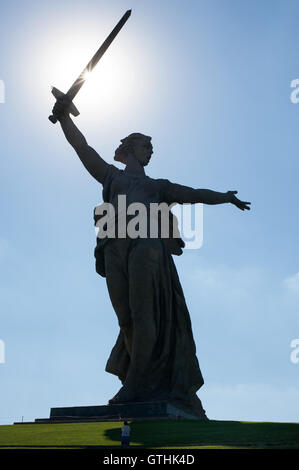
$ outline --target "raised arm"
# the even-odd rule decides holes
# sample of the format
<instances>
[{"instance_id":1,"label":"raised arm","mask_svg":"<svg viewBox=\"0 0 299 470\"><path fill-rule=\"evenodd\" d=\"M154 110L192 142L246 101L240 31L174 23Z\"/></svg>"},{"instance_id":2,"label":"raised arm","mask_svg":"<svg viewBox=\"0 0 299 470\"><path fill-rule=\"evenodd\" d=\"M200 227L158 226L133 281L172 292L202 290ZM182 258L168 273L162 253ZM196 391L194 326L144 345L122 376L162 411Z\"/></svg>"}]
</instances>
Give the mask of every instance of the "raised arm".
<instances>
[{"instance_id":1,"label":"raised arm","mask_svg":"<svg viewBox=\"0 0 299 470\"><path fill-rule=\"evenodd\" d=\"M227 203L232 203L242 210L246 209L250 211L250 202L244 202L239 200L235 195L238 191L228 191L224 193L206 189L196 189L171 182L164 179L162 185L162 195L163 201L169 204L174 203L202 203L211 205Z\"/></svg>"},{"instance_id":2,"label":"raised arm","mask_svg":"<svg viewBox=\"0 0 299 470\"><path fill-rule=\"evenodd\" d=\"M61 127L67 140L76 152L87 171L98 181L103 184L109 166L92 147L89 146L85 138L73 122L67 111L67 106L68 104L67 99L63 98L62 99L58 99L53 109L53 113L58 119L61 125Z\"/></svg>"}]
</instances>

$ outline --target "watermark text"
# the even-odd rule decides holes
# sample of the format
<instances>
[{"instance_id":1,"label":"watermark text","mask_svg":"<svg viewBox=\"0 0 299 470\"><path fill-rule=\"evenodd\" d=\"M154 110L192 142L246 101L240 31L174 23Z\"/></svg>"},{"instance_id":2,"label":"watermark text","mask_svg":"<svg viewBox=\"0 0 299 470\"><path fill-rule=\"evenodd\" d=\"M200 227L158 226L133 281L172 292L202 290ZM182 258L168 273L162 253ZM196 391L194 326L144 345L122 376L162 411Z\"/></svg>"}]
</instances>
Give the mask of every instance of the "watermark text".
<instances>
[{"instance_id":1,"label":"watermark text","mask_svg":"<svg viewBox=\"0 0 299 470\"><path fill-rule=\"evenodd\" d=\"M298 364L299 362L299 339L293 339L291 342L290 347L293 348L293 349L290 355L290 359L293 364Z\"/></svg>"},{"instance_id":2,"label":"watermark text","mask_svg":"<svg viewBox=\"0 0 299 470\"><path fill-rule=\"evenodd\" d=\"M0 79L0 103L5 103L5 85L4 81Z\"/></svg>"},{"instance_id":3,"label":"watermark text","mask_svg":"<svg viewBox=\"0 0 299 470\"><path fill-rule=\"evenodd\" d=\"M5 345L4 341L0 339L0 364L4 364L5 362Z\"/></svg>"},{"instance_id":4,"label":"watermark text","mask_svg":"<svg viewBox=\"0 0 299 470\"><path fill-rule=\"evenodd\" d=\"M197 249L201 247L203 242L203 204L183 204L177 205L174 203L169 205L165 202L144 204L140 202L133 202L128 204L126 195L118 195L117 203L113 204L106 202L96 207L94 212L94 216L97 235L98 239L111 238L129 238L133 239L140 238L184 239L185 248L190 249Z\"/></svg>"},{"instance_id":5,"label":"watermark text","mask_svg":"<svg viewBox=\"0 0 299 470\"><path fill-rule=\"evenodd\" d=\"M299 101L299 79L295 79L291 81L290 87L295 89L291 92L290 96L290 99L293 104L297 104Z\"/></svg>"}]
</instances>

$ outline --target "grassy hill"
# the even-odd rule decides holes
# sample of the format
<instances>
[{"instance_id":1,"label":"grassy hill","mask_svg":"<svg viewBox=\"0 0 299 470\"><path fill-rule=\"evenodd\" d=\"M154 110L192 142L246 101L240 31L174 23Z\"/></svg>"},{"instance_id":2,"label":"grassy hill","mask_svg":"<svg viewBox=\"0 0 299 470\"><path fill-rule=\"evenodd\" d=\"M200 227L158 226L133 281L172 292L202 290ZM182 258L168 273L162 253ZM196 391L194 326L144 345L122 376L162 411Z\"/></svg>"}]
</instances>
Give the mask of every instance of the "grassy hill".
<instances>
[{"instance_id":1,"label":"grassy hill","mask_svg":"<svg viewBox=\"0 0 299 470\"><path fill-rule=\"evenodd\" d=\"M181 420L145 421L131 422L131 445L135 447L166 448L253 448L299 448L299 423L290 423L219 421L205 421ZM44 424L32 424L0 426L0 448L94 448L99 447L112 448L120 446L120 430L122 423L118 422L96 422L92 423Z\"/></svg>"}]
</instances>

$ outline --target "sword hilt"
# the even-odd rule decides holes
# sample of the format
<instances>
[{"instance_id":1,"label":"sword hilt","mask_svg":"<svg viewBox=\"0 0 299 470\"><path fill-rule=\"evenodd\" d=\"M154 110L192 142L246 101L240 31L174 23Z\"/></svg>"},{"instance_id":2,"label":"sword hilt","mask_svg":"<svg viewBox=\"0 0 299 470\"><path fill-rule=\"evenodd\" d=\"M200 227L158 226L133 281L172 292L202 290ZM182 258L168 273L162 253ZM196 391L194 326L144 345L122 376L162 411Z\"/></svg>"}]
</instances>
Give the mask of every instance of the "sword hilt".
<instances>
[{"instance_id":1,"label":"sword hilt","mask_svg":"<svg viewBox=\"0 0 299 470\"><path fill-rule=\"evenodd\" d=\"M51 115L47 118L54 124L59 120L53 115Z\"/></svg>"},{"instance_id":2,"label":"sword hilt","mask_svg":"<svg viewBox=\"0 0 299 470\"><path fill-rule=\"evenodd\" d=\"M74 116L78 116L80 114L78 110L72 102L71 102L68 107L68 112ZM53 86L51 91L55 98L57 99L61 97L65 96L65 94L56 88L54 87ZM51 115L47 118L54 124L58 121L58 119L55 115Z\"/></svg>"}]
</instances>

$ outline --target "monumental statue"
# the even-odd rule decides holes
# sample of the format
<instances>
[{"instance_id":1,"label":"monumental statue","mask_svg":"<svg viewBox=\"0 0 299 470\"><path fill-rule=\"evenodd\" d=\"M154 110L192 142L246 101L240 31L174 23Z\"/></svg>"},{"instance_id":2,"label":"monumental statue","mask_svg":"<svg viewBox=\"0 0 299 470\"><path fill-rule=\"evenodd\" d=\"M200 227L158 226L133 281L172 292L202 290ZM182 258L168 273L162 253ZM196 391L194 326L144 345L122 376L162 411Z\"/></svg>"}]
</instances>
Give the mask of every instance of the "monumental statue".
<instances>
[{"instance_id":1,"label":"monumental statue","mask_svg":"<svg viewBox=\"0 0 299 470\"><path fill-rule=\"evenodd\" d=\"M111 302L118 319L119 333L106 365L106 371L116 375L120 380L122 385L119 391L109 400L109 404L118 404L168 401L202 419L207 419L197 392L203 384L203 379L197 358L190 317L172 255L181 255L184 241L174 233L177 222L175 217L170 210L169 220L173 230L168 237L162 237L159 225L158 236L153 237L147 232L145 237L118 236L116 229L111 237L97 237L97 244L95 249L96 269L101 276L105 277ZM122 139L121 143L115 151L114 160L123 164L124 170L108 163L90 146L71 118L70 114L72 105L70 96L61 94L57 98L52 117L53 121L59 121L66 139L74 149L87 171L103 186L103 202L113 207L116 227L120 218L118 199L120 195L126 197L126 207L137 202L148 209L151 204L166 203L170 208L173 203L182 204L191 204L202 203L211 205L229 203L244 211L249 209L250 202L243 202L236 197L236 191L219 192L207 189L196 189L171 182L167 179L153 179L145 174L145 167L149 164L153 149L151 137L142 133L135 132ZM128 224L132 220L132 216L126 215L124 223ZM95 212L95 224L103 217Z\"/></svg>"}]
</instances>

